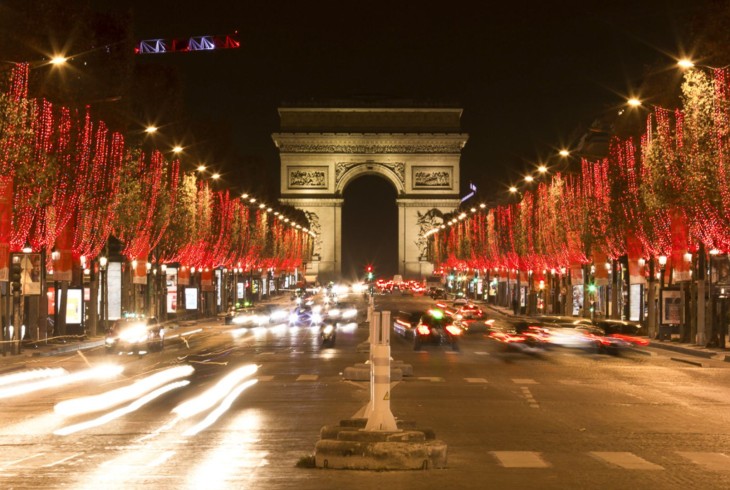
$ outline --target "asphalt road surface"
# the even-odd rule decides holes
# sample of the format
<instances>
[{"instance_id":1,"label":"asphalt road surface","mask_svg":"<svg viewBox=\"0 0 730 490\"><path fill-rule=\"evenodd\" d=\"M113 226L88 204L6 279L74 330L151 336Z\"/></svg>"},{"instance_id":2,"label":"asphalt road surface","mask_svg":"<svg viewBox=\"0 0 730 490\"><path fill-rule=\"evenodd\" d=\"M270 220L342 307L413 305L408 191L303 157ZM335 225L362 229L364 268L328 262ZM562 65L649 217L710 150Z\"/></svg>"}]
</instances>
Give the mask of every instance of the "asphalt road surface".
<instances>
[{"instance_id":1,"label":"asphalt road surface","mask_svg":"<svg viewBox=\"0 0 730 490\"><path fill-rule=\"evenodd\" d=\"M415 352L411 340L392 337L392 358L413 365L413 375L394 385L390 404L395 417L434 429L437 438L448 443L448 469L383 473L296 467L312 455L321 427L350 417L369 401L369 385L342 379L343 369L368 359L356 346L368 336L367 325L340 327L334 348L322 348L317 329L278 327L246 329L211 322L173 332L164 350L144 355L106 355L103 348L61 356L26 358L0 364L0 424L0 488L147 489L246 489L397 488L401 489L490 488L577 488L730 489L730 364L709 360L704 367L673 361L669 355L655 350L612 356L557 349L542 355L504 354L480 332L466 335L458 353L437 345ZM26 394L8 396L8 376L23 369L60 368L77 375L110 363L125 369L104 379L79 379ZM74 405L73 400L144 383L148 377L184 365L195 370L144 394L96 407L89 397ZM404 296L378 296L377 310L424 309L431 300ZM217 399L212 390L228 375L228 388Z\"/></svg>"}]
</instances>

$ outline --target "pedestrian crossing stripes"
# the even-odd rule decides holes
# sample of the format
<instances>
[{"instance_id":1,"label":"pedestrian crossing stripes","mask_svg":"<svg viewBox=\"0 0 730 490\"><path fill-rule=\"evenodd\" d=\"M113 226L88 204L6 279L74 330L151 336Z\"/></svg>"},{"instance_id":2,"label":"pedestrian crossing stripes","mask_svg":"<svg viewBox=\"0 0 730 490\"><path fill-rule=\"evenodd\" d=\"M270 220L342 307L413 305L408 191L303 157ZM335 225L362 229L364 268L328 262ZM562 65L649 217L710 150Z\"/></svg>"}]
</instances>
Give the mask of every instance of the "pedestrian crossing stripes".
<instances>
[{"instance_id":1,"label":"pedestrian crossing stripes","mask_svg":"<svg viewBox=\"0 0 730 490\"><path fill-rule=\"evenodd\" d=\"M490 453L496 457L500 465L506 468L546 468L550 467L550 464L543 460L541 454L537 452L525 451L493 451Z\"/></svg>"},{"instance_id":2,"label":"pedestrian crossing stripes","mask_svg":"<svg viewBox=\"0 0 730 490\"><path fill-rule=\"evenodd\" d=\"M664 468L656 464L650 462L640 457L629 452L591 452L590 454L594 457L600 460L624 469L633 470L663 470Z\"/></svg>"},{"instance_id":3,"label":"pedestrian crossing stripes","mask_svg":"<svg viewBox=\"0 0 730 490\"><path fill-rule=\"evenodd\" d=\"M318 375L303 374L299 376L298 376L296 380L297 381L317 381L319 377Z\"/></svg>"},{"instance_id":4,"label":"pedestrian crossing stripes","mask_svg":"<svg viewBox=\"0 0 730 490\"><path fill-rule=\"evenodd\" d=\"M3 460L0 455L0 482L5 478L18 476L12 470L47 470L73 466L83 461L89 465L88 455L84 452L68 453L53 453L39 452L32 454ZM671 462L663 466L628 451L593 451L572 454L573 464L579 464L579 460L590 458L616 470L653 471L677 470L676 458L670 458ZM537 470L554 468L565 465L565 453L559 453L559 462L551 461L551 454L537 451L490 451L492 463L507 470L524 469L533 469ZM705 471L727 473L730 469L730 455L718 452L699 452L671 451L662 455L653 456L666 462L670 453L682 458ZM171 450L158 453L151 451L135 451L127 455L124 465L130 468L152 467L161 466L172 460L176 452ZM101 467L111 464L119 465L119 461L107 459L101 463ZM96 454L97 459L104 459L103 455Z\"/></svg>"},{"instance_id":5,"label":"pedestrian crossing stripes","mask_svg":"<svg viewBox=\"0 0 730 490\"><path fill-rule=\"evenodd\" d=\"M468 383L487 383L487 380L484 378L464 378L464 380Z\"/></svg>"},{"instance_id":6,"label":"pedestrian crossing stripes","mask_svg":"<svg viewBox=\"0 0 730 490\"><path fill-rule=\"evenodd\" d=\"M709 470L714 471L730 471L730 457L723 453L699 452L678 452L679 455L691 461L691 462L704 467Z\"/></svg>"}]
</instances>

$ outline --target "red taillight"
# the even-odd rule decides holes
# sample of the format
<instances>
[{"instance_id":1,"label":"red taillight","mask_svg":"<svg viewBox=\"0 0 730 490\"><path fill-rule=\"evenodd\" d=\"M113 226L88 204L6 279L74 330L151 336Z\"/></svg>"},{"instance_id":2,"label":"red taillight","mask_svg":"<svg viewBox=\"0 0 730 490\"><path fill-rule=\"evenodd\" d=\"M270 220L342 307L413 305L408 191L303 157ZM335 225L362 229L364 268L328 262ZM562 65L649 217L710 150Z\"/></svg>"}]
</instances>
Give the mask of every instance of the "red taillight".
<instances>
[{"instance_id":1,"label":"red taillight","mask_svg":"<svg viewBox=\"0 0 730 490\"><path fill-rule=\"evenodd\" d=\"M424 325L419 325L417 328L417 333L420 335L428 335L430 334L430 330L428 326Z\"/></svg>"},{"instance_id":2,"label":"red taillight","mask_svg":"<svg viewBox=\"0 0 730 490\"><path fill-rule=\"evenodd\" d=\"M449 325L445 327L445 330L450 334L454 336L457 336L461 334L461 330L460 328L453 325Z\"/></svg>"}]
</instances>

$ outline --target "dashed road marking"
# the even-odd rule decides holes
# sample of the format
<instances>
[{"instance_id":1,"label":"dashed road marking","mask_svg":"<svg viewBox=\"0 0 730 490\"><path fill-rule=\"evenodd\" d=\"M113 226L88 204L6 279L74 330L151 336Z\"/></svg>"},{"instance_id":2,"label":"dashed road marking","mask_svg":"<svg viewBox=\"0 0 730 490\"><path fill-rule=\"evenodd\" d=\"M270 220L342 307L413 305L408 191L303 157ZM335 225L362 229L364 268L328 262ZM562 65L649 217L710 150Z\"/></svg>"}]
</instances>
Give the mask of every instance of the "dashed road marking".
<instances>
[{"instance_id":1,"label":"dashed road marking","mask_svg":"<svg viewBox=\"0 0 730 490\"><path fill-rule=\"evenodd\" d=\"M1 466L4 467L8 467L13 465L19 463L35 458L42 456L46 453L44 452L42 453L37 453L33 455L23 458L2 463Z\"/></svg>"},{"instance_id":2,"label":"dashed road marking","mask_svg":"<svg viewBox=\"0 0 730 490\"><path fill-rule=\"evenodd\" d=\"M532 379L514 378L511 380L516 384L538 384L538 382Z\"/></svg>"},{"instance_id":3,"label":"dashed road marking","mask_svg":"<svg viewBox=\"0 0 730 490\"><path fill-rule=\"evenodd\" d=\"M482 351L478 351L474 352L475 355L486 356L490 355L489 354L488 352Z\"/></svg>"},{"instance_id":4,"label":"dashed road marking","mask_svg":"<svg viewBox=\"0 0 730 490\"><path fill-rule=\"evenodd\" d=\"M487 380L484 378L464 378L466 382L471 383L487 383Z\"/></svg>"},{"instance_id":5,"label":"dashed road marking","mask_svg":"<svg viewBox=\"0 0 730 490\"><path fill-rule=\"evenodd\" d=\"M85 453L81 452L78 452L61 459L54 462L43 465L42 466L42 467L47 468L53 467L64 463L75 458Z\"/></svg>"},{"instance_id":6,"label":"dashed road marking","mask_svg":"<svg viewBox=\"0 0 730 490\"><path fill-rule=\"evenodd\" d=\"M441 382L444 382L445 380L444 378L440 377L418 377L417 379L421 381Z\"/></svg>"},{"instance_id":7,"label":"dashed road marking","mask_svg":"<svg viewBox=\"0 0 730 490\"><path fill-rule=\"evenodd\" d=\"M528 451L492 451L491 454L495 456L501 465L506 468L546 468L550 467L550 464L543 460L540 454L541 453Z\"/></svg>"},{"instance_id":8,"label":"dashed road marking","mask_svg":"<svg viewBox=\"0 0 730 490\"><path fill-rule=\"evenodd\" d=\"M265 375L263 376L258 376L258 380L261 382L266 382L271 381L275 378L274 377L273 375Z\"/></svg>"},{"instance_id":9,"label":"dashed road marking","mask_svg":"<svg viewBox=\"0 0 730 490\"><path fill-rule=\"evenodd\" d=\"M723 453L703 452L678 452L679 455L689 460L698 465L702 466L711 471L724 471L722 472L730 471L730 457Z\"/></svg>"},{"instance_id":10,"label":"dashed road marking","mask_svg":"<svg viewBox=\"0 0 730 490\"><path fill-rule=\"evenodd\" d=\"M593 457L624 469L635 470L664 470L662 466L652 463L630 452L589 452Z\"/></svg>"},{"instance_id":11,"label":"dashed road marking","mask_svg":"<svg viewBox=\"0 0 730 490\"><path fill-rule=\"evenodd\" d=\"M317 381L318 379L318 375L304 374L297 377L296 381Z\"/></svg>"}]
</instances>

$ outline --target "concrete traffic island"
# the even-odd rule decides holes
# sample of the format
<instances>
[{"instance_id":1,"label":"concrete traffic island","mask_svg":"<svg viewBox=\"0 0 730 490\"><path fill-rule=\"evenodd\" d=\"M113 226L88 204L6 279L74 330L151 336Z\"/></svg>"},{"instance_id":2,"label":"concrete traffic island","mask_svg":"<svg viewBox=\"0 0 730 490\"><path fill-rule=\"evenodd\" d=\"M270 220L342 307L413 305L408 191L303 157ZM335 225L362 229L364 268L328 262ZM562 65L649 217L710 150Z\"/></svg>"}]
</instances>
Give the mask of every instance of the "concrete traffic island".
<instances>
[{"instance_id":1,"label":"concrete traffic island","mask_svg":"<svg viewBox=\"0 0 730 490\"><path fill-rule=\"evenodd\" d=\"M435 439L435 433L430 429L418 428L412 423L399 422L397 431L366 431L367 418L342 420L338 426L326 426L321 429L320 439L315 446L315 464L317 468L337 469L372 470L380 471L389 470L419 470L445 468L447 463L447 446L445 442Z\"/></svg>"},{"instance_id":2,"label":"concrete traffic island","mask_svg":"<svg viewBox=\"0 0 730 490\"><path fill-rule=\"evenodd\" d=\"M350 419L340 421L338 426L324 426L320 432L320 440L315 444L314 465L320 468L370 470L415 470L447 467L447 445L442 441L436 440L434 432L430 429L417 428L415 424L396 420L390 410L391 379L396 372L402 378L403 372L391 366L389 338L390 312L385 311L376 315L372 313L369 363L347 369L356 370L358 377L364 377L365 372L370 380L370 402L361 409Z\"/></svg>"}]
</instances>

